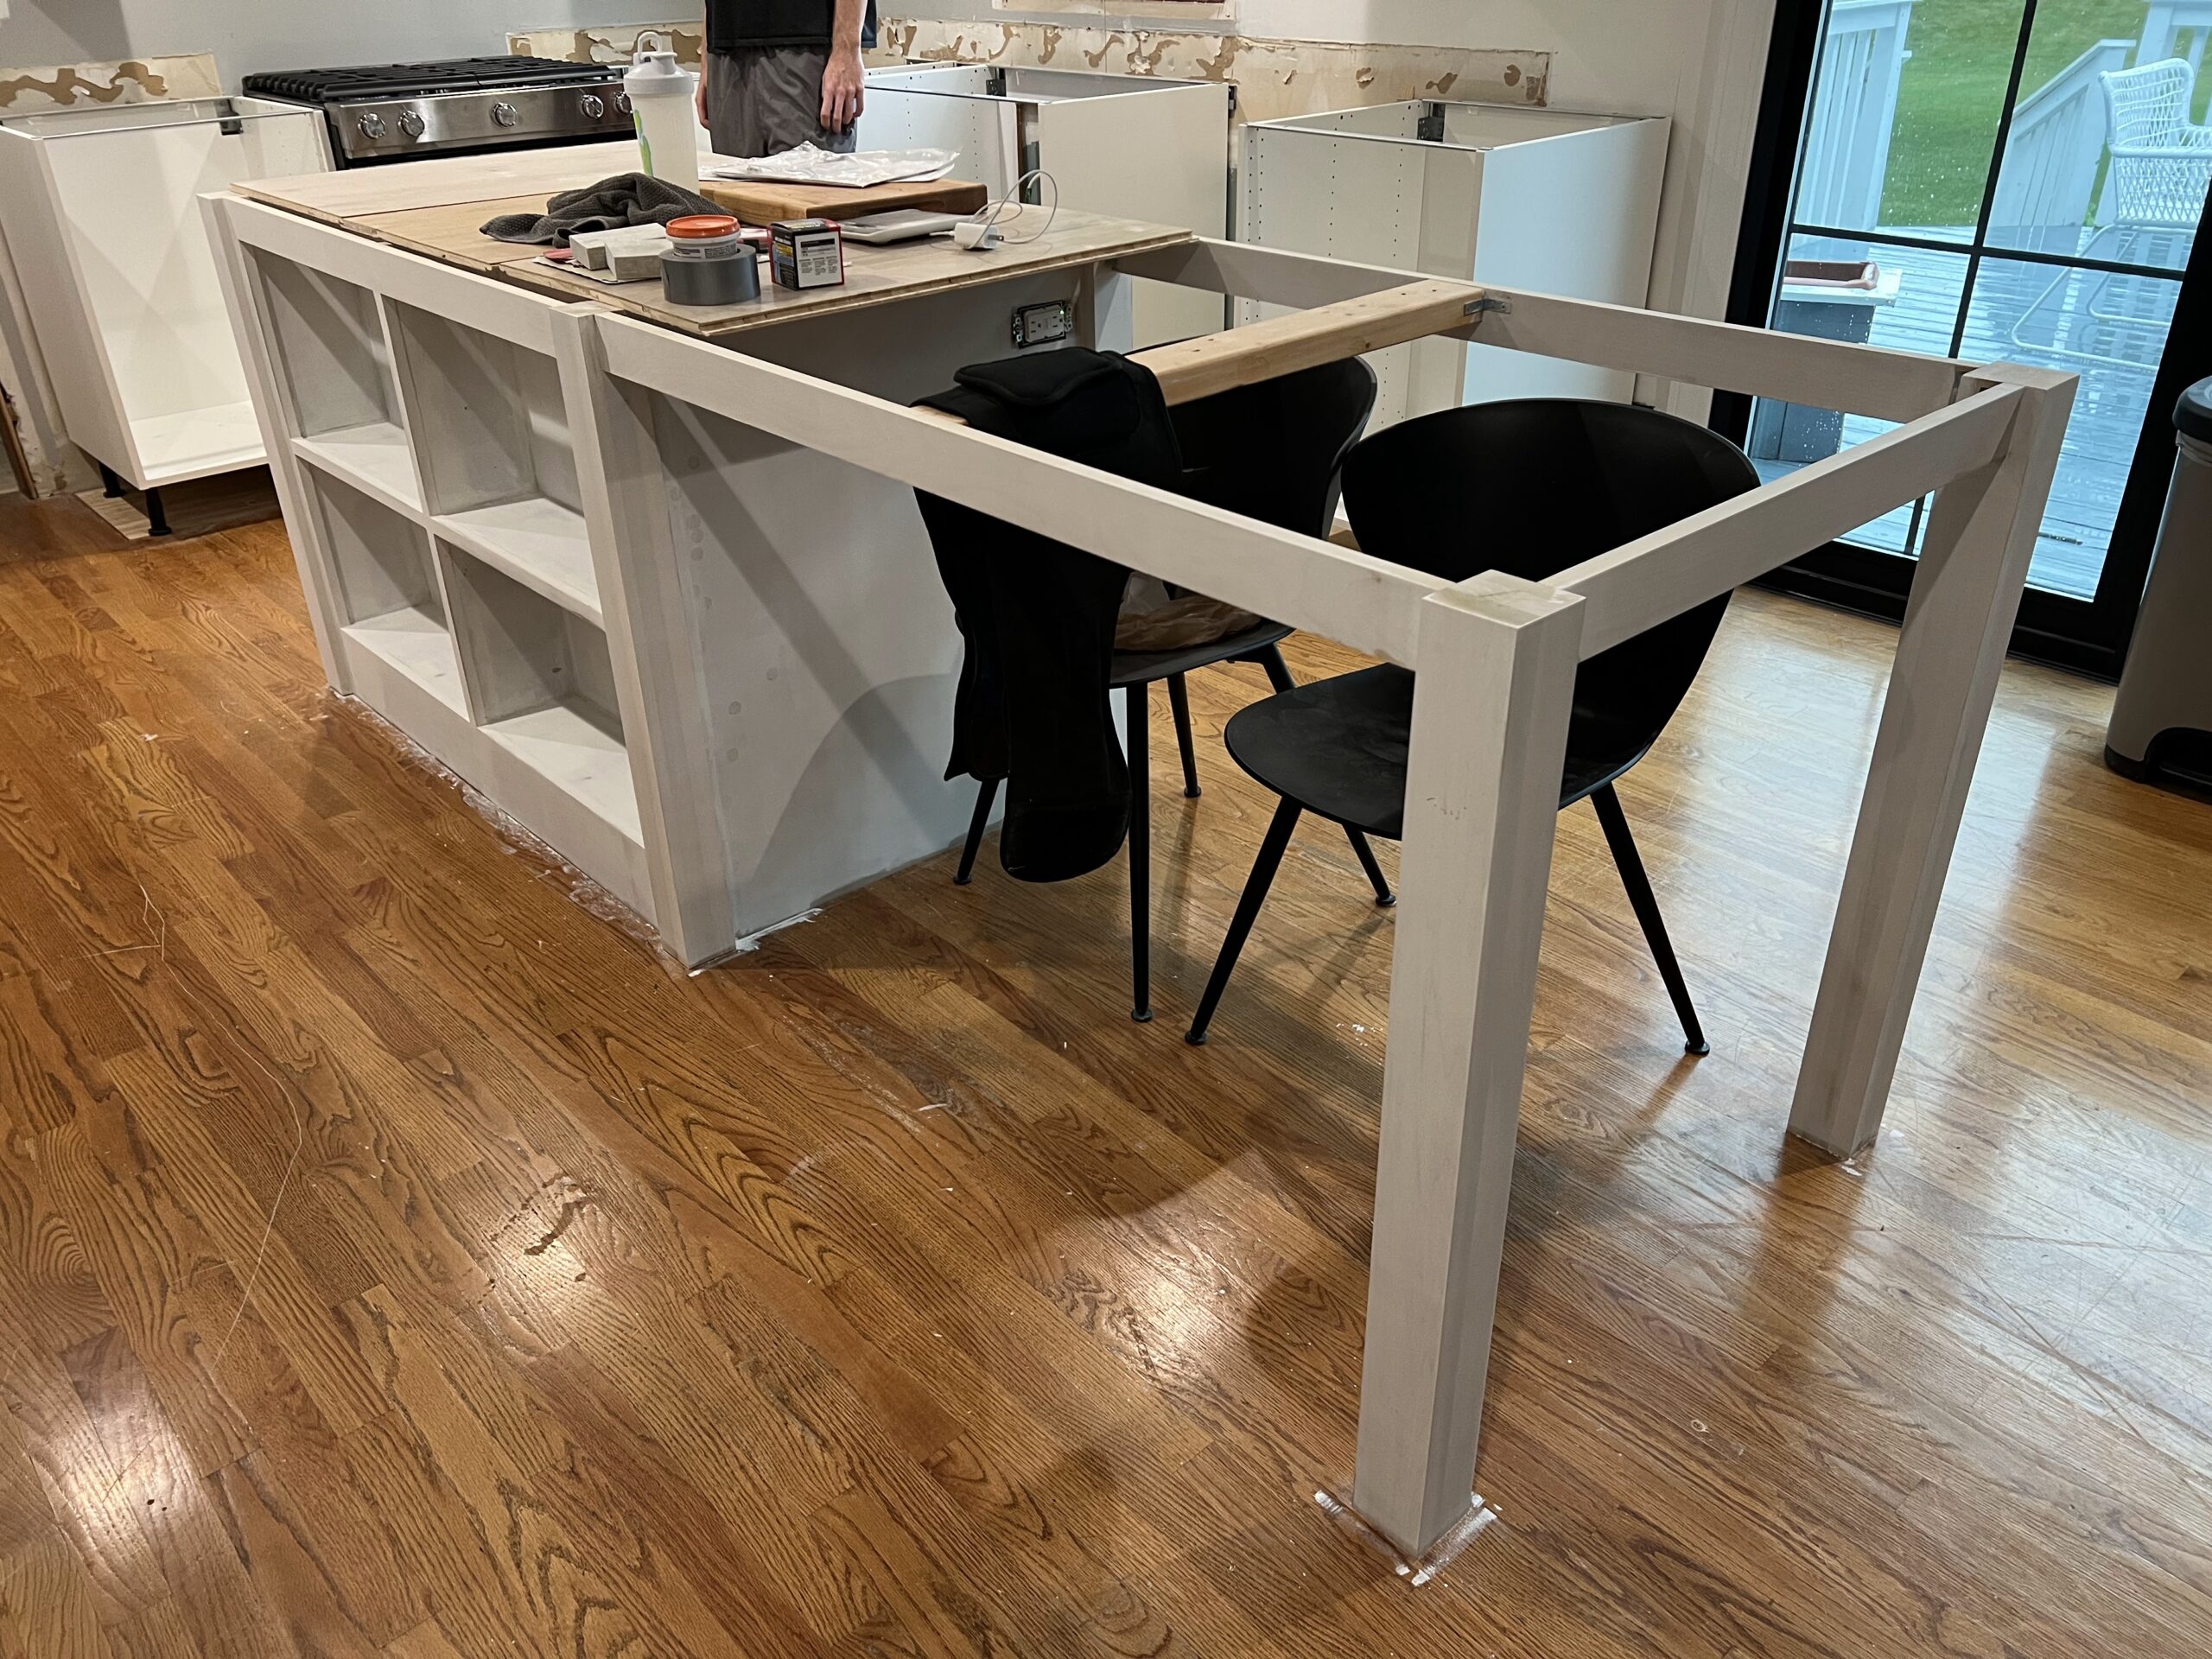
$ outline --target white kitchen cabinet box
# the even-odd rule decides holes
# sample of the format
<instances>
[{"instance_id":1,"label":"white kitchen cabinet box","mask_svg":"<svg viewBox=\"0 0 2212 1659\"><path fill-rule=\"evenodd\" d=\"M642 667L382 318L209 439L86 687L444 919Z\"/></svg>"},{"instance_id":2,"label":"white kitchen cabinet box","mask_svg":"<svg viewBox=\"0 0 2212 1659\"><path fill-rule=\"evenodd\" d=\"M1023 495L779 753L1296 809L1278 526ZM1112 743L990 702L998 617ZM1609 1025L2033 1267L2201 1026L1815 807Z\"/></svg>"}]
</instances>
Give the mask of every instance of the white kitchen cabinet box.
<instances>
[{"instance_id":1,"label":"white kitchen cabinet box","mask_svg":"<svg viewBox=\"0 0 2212 1659\"><path fill-rule=\"evenodd\" d=\"M1669 123L1665 118L1628 118L1478 104L1413 100L1248 124L1243 131L1241 242L1427 274L1640 308L1647 298ZM1371 354L1382 383L1374 425L1464 403L1540 394L1627 399L1634 377L1620 372L1435 338ZM1240 321L1255 321L1260 308L1240 302Z\"/></svg>"},{"instance_id":2,"label":"white kitchen cabinet box","mask_svg":"<svg viewBox=\"0 0 2212 1659\"><path fill-rule=\"evenodd\" d=\"M116 477L149 492L175 482L261 463L264 449L197 199L241 181L327 170L327 149L318 112L246 98L218 98L64 110L0 120L0 219L33 335L53 383L67 436Z\"/></svg>"},{"instance_id":3,"label":"white kitchen cabinet box","mask_svg":"<svg viewBox=\"0 0 2212 1659\"><path fill-rule=\"evenodd\" d=\"M959 151L955 175L984 183L995 201L1006 194L1027 170L1040 168L1051 175L1059 204L1077 210L1178 226L1212 238L1228 234L1230 88L1225 84L1044 68L947 63L871 68L858 141L863 149L938 148ZM1224 321L1219 297L1141 281L1132 290L1134 344L1140 346L1218 329ZM1027 199L1051 203L1054 190L1033 188Z\"/></svg>"}]
</instances>

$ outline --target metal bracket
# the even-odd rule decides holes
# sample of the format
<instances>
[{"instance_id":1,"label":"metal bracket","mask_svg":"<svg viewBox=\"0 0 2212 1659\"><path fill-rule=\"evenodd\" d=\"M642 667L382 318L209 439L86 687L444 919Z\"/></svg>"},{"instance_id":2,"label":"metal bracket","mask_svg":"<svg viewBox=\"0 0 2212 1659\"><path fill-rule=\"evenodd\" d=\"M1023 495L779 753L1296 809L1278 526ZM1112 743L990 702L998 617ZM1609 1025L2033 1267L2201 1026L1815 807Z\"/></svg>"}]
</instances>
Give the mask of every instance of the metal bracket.
<instances>
[{"instance_id":1,"label":"metal bracket","mask_svg":"<svg viewBox=\"0 0 2212 1659\"><path fill-rule=\"evenodd\" d=\"M1464 314L1479 320L1480 315L1492 312L1507 315L1512 312L1511 300L1501 296L1484 295L1468 302L1464 309Z\"/></svg>"}]
</instances>

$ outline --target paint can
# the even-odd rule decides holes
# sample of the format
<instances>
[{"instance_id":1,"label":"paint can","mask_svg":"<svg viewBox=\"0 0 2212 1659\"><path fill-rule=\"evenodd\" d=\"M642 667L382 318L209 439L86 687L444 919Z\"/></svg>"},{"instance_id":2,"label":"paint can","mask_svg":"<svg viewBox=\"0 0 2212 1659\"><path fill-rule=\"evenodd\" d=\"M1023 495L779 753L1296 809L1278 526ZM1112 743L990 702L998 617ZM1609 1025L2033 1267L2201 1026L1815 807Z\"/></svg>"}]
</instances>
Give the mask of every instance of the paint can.
<instances>
[{"instance_id":1,"label":"paint can","mask_svg":"<svg viewBox=\"0 0 2212 1659\"><path fill-rule=\"evenodd\" d=\"M668 249L660 260L664 296L671 303L689 306L730 305L760 297L755 250L734 218L726 215L692 215L674 219L667 223Z\"/></svg>"}]
</instances>

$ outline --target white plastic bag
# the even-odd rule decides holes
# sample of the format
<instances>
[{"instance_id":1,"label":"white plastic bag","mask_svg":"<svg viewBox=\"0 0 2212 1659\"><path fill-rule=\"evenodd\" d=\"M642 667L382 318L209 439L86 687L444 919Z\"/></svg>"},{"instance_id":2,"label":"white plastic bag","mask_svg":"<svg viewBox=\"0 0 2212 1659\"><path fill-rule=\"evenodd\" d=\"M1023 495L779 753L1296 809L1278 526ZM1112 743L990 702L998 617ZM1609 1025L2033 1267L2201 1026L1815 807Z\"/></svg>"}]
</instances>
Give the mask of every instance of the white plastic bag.
<instances>
[{"instance_id":1,"label":"white plastic bag","mask_svg":"<svg viewBox=\"0 0 2212 1659\"><path fill-rule=\"evenodd\" d=\"M712 176L725 179L867 188L899 181L927 181L948 175L959 152L931 149L837 153L804 144L790 150L763 157L721 162L711 169Z\"/></svg>"}]
</instances>

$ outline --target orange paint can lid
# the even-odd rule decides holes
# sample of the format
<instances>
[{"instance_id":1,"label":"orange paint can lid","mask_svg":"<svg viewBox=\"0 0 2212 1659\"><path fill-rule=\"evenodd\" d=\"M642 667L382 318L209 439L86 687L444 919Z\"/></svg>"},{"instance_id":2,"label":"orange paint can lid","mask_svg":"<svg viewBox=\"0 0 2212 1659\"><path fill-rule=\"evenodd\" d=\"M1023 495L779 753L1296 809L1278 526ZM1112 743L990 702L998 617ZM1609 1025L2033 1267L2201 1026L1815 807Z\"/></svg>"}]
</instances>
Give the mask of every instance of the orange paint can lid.
<instances>
[{"instance_id":1,"label":"orange paint can lid","mask_svg":"<svg viewBox=\"0 0 2212 1659\"><path fill-rule=\"evenodd\" d=\"M733 216L701 214L678 218L668 222L664 228L671 238L688 240L721 238L738 233L740 222Z\"/></svg>"}]
</instances>

